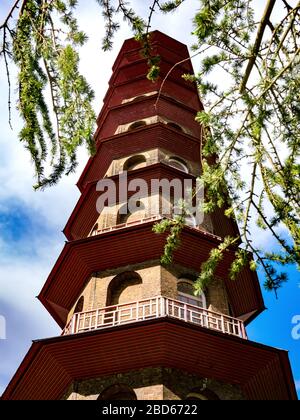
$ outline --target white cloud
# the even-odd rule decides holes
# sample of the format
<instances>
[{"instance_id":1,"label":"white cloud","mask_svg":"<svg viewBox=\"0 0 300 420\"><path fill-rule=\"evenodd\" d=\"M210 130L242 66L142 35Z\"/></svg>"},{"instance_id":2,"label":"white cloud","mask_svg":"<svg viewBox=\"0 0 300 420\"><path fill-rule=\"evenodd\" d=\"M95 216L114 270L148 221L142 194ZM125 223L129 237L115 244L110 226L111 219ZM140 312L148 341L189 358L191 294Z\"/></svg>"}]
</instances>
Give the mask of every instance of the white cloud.
<instances>
[{"instance_id":1,"label":"white cloud","mask_svg":"<svg viewBox=\"0 0 300 420\"><path fill-rule=\"evenodd\" d=\"M23 238L16 251L0 236L0 314L5 311L8 322L8 339L1 348L0 367L3 376L0 380L0 394L25 354L31 339L59 334L59 330L40 303L35 299L54 264L63 245L64 237L58 233L64 226L80 194L75 185L86 161L87 156L84 150L80 151L80 166L76 174L62 180L59 185L41 193L33 191L33 169L28 154L18 140L18 133L21 123L15 111L13 115L14 131L8 128L7 99L7 88L5 74L1 66L0 71L0 121L1 125L0 144L0 212L12 211L11 202L16 201L34 215L38 215L45 225L45 230L50 231L47 235L41 230L40 235L30 235L30 246L34 251L30 257L26 251L29 243ZM81 26L89 36L90 40L81 53L82 60L81 67L96 94L94 105L96 112L100 112L102 99L107 89L113 63L124 40L131 37L130 31L125 27L117 34L113 51L105 53L101 50L101 39L104 33L104 27L100 9L95 2L88 2L81 1L78 10ZM198 0L193 0L184 3L179 12L167 17L155 14L152 29L158 29L190 46L195 40L190 34L192 30L191 18L199 5ZM148 2L135 0L132 5L146 16L148 12ZM1 5L0 20L12 4L12 0L5 0ZM199 58L193 62L197 71Z\"/></svg>"},{"instance_id":2,"label":"white cloud","mask_svg":"<svg viewBox=\"0 0 300 420\"><path fill-rule=\"evenodd\" d=\"M34 183L33 170L28 153L18 139L21 122L15 110L13 112L13 132L8 125L7 98L7 85L4 70L0 67L0 121L1 125L0 144L0 212L8 213L13 211L13 203L26 208L26 214L31 214L31 222L38 224L37 232L32 232L27 239L22 236L17 245L5 241L5 228L0 233L0 313L7 317L7 340L2 343L0 350L0 395L30 346L30 340L59 334L59 330L42 305L35 299L60 253L64 240L63 235L59 235L78 199L79 193L75 185L87 159L85 150L80 150L80 166L76 174L62 180L59 185L43 192L34 192L32 187ZM117 34L113 51L105 53L101 50L101 42L104 32L104 27L100 9L95 2L90 2L87 8L85 2L80 2L78 12L81 27L85 30L90 39L81 54L82 61L81 68L96 93L94 104L96 112L100 112L103 98L107 90L112 67L117 54L124 40L132 36L129 29L124 26ZM192 16L191 6L197 8L198 2L194 0L183 7L180 13L175 13L171 18L155 17L153 29L159 29L189 45L193 42L191 35L192 25L190 21L190 28L183 27L182 22ZM6 0L0 9L0 20L12 4L12 0ZM144 2L134 1L134 6L145 14L149 11ZM45 224L45 230L38 231L41 222ZM16 76L13 72L12 79L15 88Z\"/></svg>"}]
</instances>

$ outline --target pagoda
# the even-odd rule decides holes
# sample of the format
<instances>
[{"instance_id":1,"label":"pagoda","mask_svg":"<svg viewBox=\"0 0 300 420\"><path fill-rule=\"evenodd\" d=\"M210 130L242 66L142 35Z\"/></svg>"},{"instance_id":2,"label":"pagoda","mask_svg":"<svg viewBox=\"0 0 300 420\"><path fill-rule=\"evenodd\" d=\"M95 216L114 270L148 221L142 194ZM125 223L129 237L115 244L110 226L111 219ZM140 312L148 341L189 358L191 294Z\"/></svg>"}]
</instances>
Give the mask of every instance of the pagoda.
<instances>
[{"instance_id":1,"label":"pagoda","mask_svg":"<svg viewBox=\"0 0 300 420\"><path fill-rule=\"evenodd\" d=\"M236 222L225 217L222 209L204 217L200 224L193 216L186 218L186 225L181 233L181 246L175 251L172 264L164 266L161 262L167 235L153 233L153 226L164 218L172 216L174 201L171 196L167 204L161 190L151 188L153 180L161 181L188 180L194 185L201 172L201 126L195 120L196 113L203 109L195 83L183 79L182 74L192 74L193 70L187 46L156 30L150 35L153 54L160 56L160 77L154 82L147 79L148 63L141 53L141 45L133 39L126 40L115 62L104 104L97 121L96 141L97 151L89 160L78 182L81 196L64 229L67 241L38 298L62 329L62 334L57 337L35 341L2 396L6 400L298 400L287 352L252 342L247 337L246 326L265 309L257 274L246 267L235 282L229 279L229 269L235 257L235 249L229 250L216 271L215 278L201 296L194 296L194 286L202 263L206 261L211 250L218 246L225 236L238 234ZM143 181L148 187L148 195L140 196L135 211L129 211L128 202L134 191L124 191L124 179L133 186ZM99 201L108 192L100 186L115 184L116 201L99 210ZM162 213L162 205L169 205L169 214Z\"/></svg>"}]
</instances>

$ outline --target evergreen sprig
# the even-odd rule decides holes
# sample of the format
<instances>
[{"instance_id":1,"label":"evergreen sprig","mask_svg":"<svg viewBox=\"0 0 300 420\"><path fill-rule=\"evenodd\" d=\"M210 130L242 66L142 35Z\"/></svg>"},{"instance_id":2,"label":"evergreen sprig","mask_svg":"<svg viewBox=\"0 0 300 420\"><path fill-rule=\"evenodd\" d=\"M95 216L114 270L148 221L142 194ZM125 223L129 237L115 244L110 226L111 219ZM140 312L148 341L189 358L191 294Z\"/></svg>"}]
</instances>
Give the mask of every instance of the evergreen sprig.
<instances>
[{"instance_id":1,"label":"evergreen sprig","mask_svg":"<svg viewBox=\"0 0 300 420\"><path fill-rule=\"evenodd\" d=\"M27 0L23 5L14 31L10 33L12 37L11 44L11 56L19 69L18 81L19 85L19 94L18 109L24 121L24 126L20 133L20 139L30 154L34 164L37 181L36 189L56 184L63 174L68 174L74 170L77 164L76 153L79 146L85 143L92 154L94 150L93 132L95 121L95 115L92 108L93 92L84 78L79 71L79 56L76 49L84 44L87 38L83 32L79 30L77 22L72 14L77 2L73 0L64 1L60 0L50 1ZM54 21L60 19L60 27L55 27ZM46 173L45 166L49 167L49 162L52 171ZM51 104L49 104L47 95L50 90Z\"/></svg>"},{"instance_id":2,"label":"evergreen sprig","mask_svg":"<svg viewBox=\"0 0 300 420\"><path fill-rule=\"evenodd\" d=\"M290 2L285 0L276 14L272 13L275 7L281 6L282 0L265 0L265 9L259 21L254 20L254 0L199 0L199 8L194 17L195 54L203 57L198 75L183 75L187 81L196 82L205 108L195 117L201 126L202 138L201 152L202 164L201 180L206 190L204 210L207 214L221 208L227 217L238 221L240 228L240 238L225 239L219 248L213 251L207 263L202 266L202 272L196 287L198 291L207 285L229 244L237 253L229 275L233 280L247 263L252 269L261 267L266 273L266 289L276 291L287 281L286 274L277 271L277 267L289 264L300 266L300 204L299 150L300 142L300 47L299 43L300 21L300 1ZM14 60L19 70L18 85L18 109L25 123L19 137L33 159L38 189L57 183L62 176L74 171L78 147L84 143L92 154L95 147L92 135L95 117L92 107L93 92L79 70L79 49L86 41L86 36L80 29L74 14L77 0L16 0L0 28L0 56L4 62L9 88L8 108L11 109L10 61ZM151 26L155 13L172 13L181 7L185 0L147 1L146 19L138 15L128 0L96 0L103 14L106 27L103 50L112 49L114 36L120 27L122 18L130 27L141 44L142 55L148 60L149 80L157 80L160 74L160 59L153 52L151 40ZM170 262L172 253L180 244L180 234L184 226L183 219L165 221L159 231L170 233L165 250L165 263ZM253 227L262 228L262 234L271 233L280 250L272 253L258 248ZM279 13L282 19L273 21ZM49 104L47 91L51 97ZM242 241L241 248L236 247Z\"/></svg>"}]
</instances>

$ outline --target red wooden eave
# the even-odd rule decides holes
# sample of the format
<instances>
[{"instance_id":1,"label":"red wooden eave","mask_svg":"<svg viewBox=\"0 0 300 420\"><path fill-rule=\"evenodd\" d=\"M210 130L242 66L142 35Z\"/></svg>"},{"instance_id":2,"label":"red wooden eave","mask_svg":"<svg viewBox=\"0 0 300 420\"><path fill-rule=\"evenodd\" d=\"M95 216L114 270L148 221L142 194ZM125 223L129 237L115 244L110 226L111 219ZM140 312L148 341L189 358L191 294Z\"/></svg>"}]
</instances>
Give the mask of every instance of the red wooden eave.
<instances>
[{"instance_id":1,"label":"red wooden eave","mask_svg":"<svg viewBox=\"0 0 300 420\"><path fill-rule=\"evenodd\" d=\"M45 305L50 313L63 329L66 322L66 314L72 308L90 277L97 272L153 260L159 261L163 253L166 236L153 233L152 229L154 222L148 222L140 225L136 225L84 239L67 243L46 282L39 296L40 301ZM226 286L234 317L239 317L252 313L256 316L265 309L256 273L254 273L249 269L245 269L236 281L225 280ZM217 237L198 230L186 227L181 235L181 245L174 255L174 264L190 267L200 272L201 263L207 260L210 250L219 245L220 241ZM228 271L231 263L235 257L234 251L228 251L217 271L217 275L224 279L228 279Z\"/></svg>"},{"instance_id":2,"label":"red wooden eave","mask_svg":"<svg viewBox=\"0 0 300 420\"><path fill-rule=\"evenodd\" d=\"M71 336L63 336L35 342L1 398L7 400L39 400L43 399L54 400L61 399L72 382L112 375L150 367L161 367L177 369L203 377L210 377L223 382L239 386L249 400L297 400L297 397L287 353L283 351L172 319L164 318Z\"/></svg>"},{"instance_id":3,"label":"red wooden eave","mask_svg":"<svg viewBox=\"0 0 300 420\"><path fill-rule=\"evenodd\" d=\"M94 181L89 183L82 194L63 231L69 241L80 239L87 237L99 216L96 206L97 199L102 195L96 189L98 181ZM176 169L166 164L161 162L132 171L128 172L128 183L137 178L145 180L148 186L148 190L150 193L151 184L152 180L159 180L166 179L171 181L178 178L184 186L184 180L193 180L193 187L195 187L196 179L197 178L192 175ZM113 180L116 186L116 204L119 204L119 175L115 175L106 178ZM135 193L136 192L128 192L128 198ZM75 225L76 226L75 230L71 228Z\"/></svg>"}]
</instances>

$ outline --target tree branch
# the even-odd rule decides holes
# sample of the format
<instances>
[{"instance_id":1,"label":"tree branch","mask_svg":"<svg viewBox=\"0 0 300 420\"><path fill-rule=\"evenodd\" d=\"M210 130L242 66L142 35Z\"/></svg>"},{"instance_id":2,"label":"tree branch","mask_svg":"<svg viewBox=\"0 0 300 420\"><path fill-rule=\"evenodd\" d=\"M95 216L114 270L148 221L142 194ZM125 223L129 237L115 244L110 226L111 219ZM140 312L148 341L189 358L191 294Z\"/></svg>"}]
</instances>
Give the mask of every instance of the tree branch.
<instances>
[{"instance_id":1,"label":"tree branch","mask_svg":"<svg viewBox=\"0 0 300 420\"><path fill-rule=\"evenodd\" d=\"M159 8L159 4L158 0L153 0L153 2L152 6L149 7L150 11L149 18L148 16L148 21L146 30L146 34L148 35L151 27L152 18L155 11L155 7L158 6Z\"/></svg>"},{"instance_id":2,"label":"tree branch","mask_svg":"<svg viewBox=\"0 0 300 420\"><path fill-rule=\"evenodd\" d=\"M270 17L272 13L276 0L268 0L268 2L264 12L264 14L260 23L257 34L255 42L252 50L252 54L249 60L245 73L244 77L241 84L240 91L242 93L245 91L248 81L255 63L256 59L258 55L261 44L265 30L270 20Z\"/></svg>"},{"instance_id":3,"label":"tree branch","mask_svg":"<svg viewBox=\"0 0 300 420\"><path fill-rule=\"evenodd\" d=\"M9 20L12 16L15 9L19 8L19 4L21 0L16 0L8 14L5 20L1 26L0 25L0 30L6 28ZM24 2L27 1L28 0L24 0ZM23 8L24 4L23 2L23 6L22 6Z\"/></svg>"}]
</instances>

